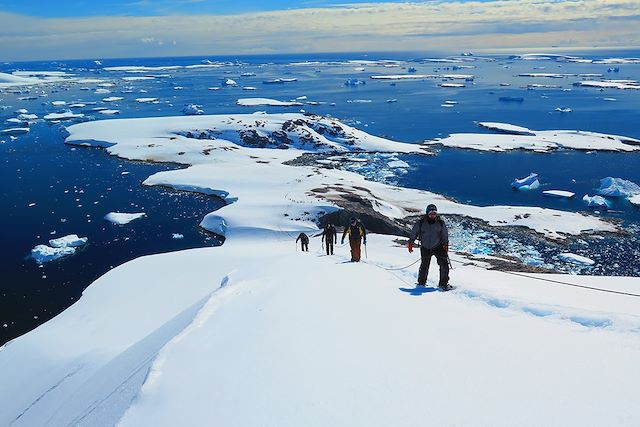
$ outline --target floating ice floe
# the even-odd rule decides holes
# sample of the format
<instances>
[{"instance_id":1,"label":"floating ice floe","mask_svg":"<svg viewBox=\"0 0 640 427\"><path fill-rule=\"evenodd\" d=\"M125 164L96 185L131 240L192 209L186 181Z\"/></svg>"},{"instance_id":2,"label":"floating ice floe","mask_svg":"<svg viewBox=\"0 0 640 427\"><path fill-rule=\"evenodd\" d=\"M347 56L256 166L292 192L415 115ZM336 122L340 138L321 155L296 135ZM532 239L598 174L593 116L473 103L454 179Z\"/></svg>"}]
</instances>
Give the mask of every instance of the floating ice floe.
<instances>
[{"instance_id":1,"label":"floating ice floe","mask_svg":"<svg viewBox=\"0 0 640 427\"><path fill-rule=\"evenodd\" d=\"M103 88L99 88L94 91L95 94L107 94L112 92L108 89Z\"/></svg>"},{"instance_id":2,"label":"floating ice floe","mask_svg":"<svg viewBox=\"0 0 640 427\"><path fill-rule=\"evenodd\" d=\"M104 219L111 222L115 224L122 225L127 224L132 221L146 216L146 213L129 213L115 212L111 212L105 215Z\"/></svg>"},{"instance_id":3,"label":"floating ice floe","mask_svg":"<svg viewBox=\"0 0 640 427\"><path fill-rule=\"evenodd\" d=\"M204 110L202 110L202 106L201 105L193 104L187 104L182 110L183 113L187 115L200 115L204 114Z\"/></svg>"},{"instance_id":4,"label":"floating ice floe","mask_svg":"<svg viewBox=\"0 0 640 427\"><path fill-rule=\"evenodd\" d=\"M299 102L295 101L282 101L266 98L241 98L236 101L236 105L247 106L302 106L303 104Z\"/></svg>"},{"instance_id":5,"label":"floating ice floe","mask_svg":"<svg viewBox=\"0 0 640 427\"><path fill-rule=\"evenodd\" d=\"M89 240L85 237L80 237L75 234L71 234L57 239L52 239L48 241L51 246L43 245L44 244L38 245L32 249L31 254L32 258L39 264L43 264L75 253L77 247L84 245Z\"/></svg>"},{"instance_id":6,"label":"floating ice floe","mask_svg":"<svg viewBox=\"0 0 640 427\"><path fill-rule=\"evenodd\" d=\"M243 85L242 90L249 91L253 91L257 90L257 88L253 86L244 86Z\"/></svg>"},{"instance_id":7,"label":"floating ice floe","mask_svg":"<svg viewBox=\"0 0 640 427\"><path fill-rule=\"evenodd\" d=\"M559 190L545 190L544 192L543 190L543 195L553 197L566 198L570 198L574 197L575 193L569 191Z\"/></svg>"},{"instance_id":8,"label":"floating ice floe","mask_svg":"<svg viewBox=\"0 0 640 427\"><path fill-rule=\"evenodd\" d=\"M448 147L463 148L485 151L505 151L520 149L542 152L547 152L560 149L598 150L607 151L621 151L625 152L640 151L640 140L624 136L604 134L593 132L573 130L557 130L541 131L518 127L509 124L481 122L478 125L503 132L513 133L518 132L530 132L526 134L503 135L499 134L481 134L469 133L453 134L445 138L441 138L425 141L424 144L440 144Z\"/></svg>"},{"instance_id":9,"label":"floating ice floe","mask_svg":"<svg viewBox=\"0 0 640 427\"><path fill-rule=\"evenodd\" d=\"M104 115L112 115L119 114L120 112L120 110L110 109L101 109L97 111L99 112L97 113Z\"/></svg>"},{"instance_id":10,"label":"floating ice floe","mask_svg":"<svg viewBox=\"0 0 640 427\"><path fill-rule=\"evenodd\" d=\"M636 206L640 206L640 195L636 195L634 196L628 198L628 199L630 203Z\"/></svg>"},{"instance_id":11,"label":"floating ice floe","mask_svg":"<svg viewBox=\"0 0 640 427\"><path fill-rule=\"evenodd\" d=\"M74 103L69 105L68 104L68 108L82 108L86 107L86 104L82 103Z\"/></svg>"},{"instance_id":12,"label":"floating ice floe","mask_svg":"<svg viewBox=\"0 0 640 427\"><path fill-rule=\"evenodd\" d=\"M572 109L567 107L558 107L554 110L563 113L573 112L572 111Z\"/></svg>"},{"instance_id":13,"label":"floating ice floe","mask_svg":"<svg viewBox=\"0 0 640 427\"><path fill-rule=\"evenodd\" d=\"M40 244L42 245L38 245L31 250L31 256L38 264L42 264L70 255L74 254L76 249L73 247L66 247L54 248L47 245Z\"/></svg>"},{"instance_id":14,"label":"floating ice floe","mask_svg":"<svg viewBox=\"0 0 640 427\"><path fill-rule=\"evenodd\" d=\"M237 82L235 80L231 79L227 79L223 84L227 86L237 86Z\"/></svg>"},{"instance_id":15,"label":"floating ice floe","mask_svg":"<svg viewBox=\"0 0 640 427\"><path fill-rule=\"evenodd\" d=\"M595 264L595 261L589 258L575 254L571 253L561 253L557 256L561 259L568 262L576 264L588 265L592 265Z\"/></svg>"},{"instance_id":16,"label":"floating ice floe","mask_svg":"<svg viewBox=\"0 0 640 427\"><path fill-rule=\"evenodd\" d=\"M439 86L445 88L461 88L466 87L466 85L462 83L440 83Z\"/></svg>"},{"instance_id":17,"label":"floating ice floe","mask_svg":"<svg viewBox=\"0 0 640 427\"><path fill-rule=\"evenodd\" d=\"M586 202L589 207L603 208L606 209L610 208L611 204L608 200L601 196L596 195L594 196L585 195L584 197L583 195L583 201Z\"/></svg>"},{"instance_id":18,"label":"floating ice floe","mask_svg":"<svg viewBox=\"0 0 640 427\"><path fill-rule=\"evenodd\" d=\"M54 106L64 106L66 105L66 101L53 101L50 103Z\"/></svg>"},{"instance_id":19,"label":"floating ice floe","mask_svg":"<svg viewBox=\"0 0 640 427\"><path fill-rule=\"evenodd\" d=\"M115 102L120 101L124 99L123 97L112 96L112 97L103 98L102 101L107 102Z\"/></svg>"},{"instance_id":20,"label":"floating ice floe","mask_svg":"<svg viewBox=\"0 0 640 427\"><path fill-rule=\"evenodd\" d=\"M123 77L122 80L127 81L140 81L151 80L155 80L155 77L151 76L132 76L130 77Z\"/></svg>"},{"instance_id":21,"label":"floating ice floe","mask_svg":"<svg viewBox=\"0 0 640 427\"><path fill-rule=\"evenodd\" d=\"M15 135L28 133L31 130L27 127L22 127L20 128L10 128L0 131L1 134L10 135Z\"/></svg>"},{"instance_id":22,"label":"floating ice floe","mask_svg":"<svg viewBox=\"0 0 640 427\"><path fill-rule=\"evenodd\" d=\"M600 180L600 186L597 190L597 193L602 196L611 197L628 197L640 194L640 186L639 186L633 182L619 178L607 177Z\"/></svg>"},{"instance_id":23,"label":"floating ice floe","mask_svg":"<svg viewBox=\"0 0 640 427\"><path fill-rule=\"evenodd\" d=\"M538 179L538 174L534 173L529 174L526 178L516 179L511 183L512 188L525 191L530 190L534 190L540 187L540 183Z\"/></svg>"},{"instance_id":24,"label":"floating ice floe","mask_svg":"<svg viewBox=\"0 0 640 427\"><path fill-rule=\"evenodd\" d=\"M145 97L141 98L135 98L136 102L141 103L157 103L159 102L158 98L148 97Z\"/></svg>"},{"instance_id":25,"label":"floating ice floe","mask_svg":"<svg viewBox=\"0 0 640 427\"><path fill-rule=\"evenodd\" d=\"M74 113L70 111L66 111L68 112L58 113L52 113L48 114L43 117L46 120L51 120L49 121L58 120L65 120L84 117L84 114L80 113Z\"/></svg>"},{"instance_id":26,"label":"floating ice floe","mask_svg":"<svg viewBox=\"0 0 640 427\"><path fill-rule=\"evenodd\" d=\"M55 248L70 247L76 247L84 245L88 241L88 237L80 237L75 234L71 234L55 239L49 240L50 246Z\"/></svg>"},{"instance_id":27,"label":"floating ice floe","mask_svg":"<svg viewBox=\"0 0 640 427\"><path fill-rule=\"evenodd\" d=\"M393 160L389 162L388 162L387 166L391 168L409 168L409 164L407 162L400 160Z\"/></svg>"},{"instance_id":28,"label":"floating ice floe","mask_svg":"<svg viewBox=\"0 0 640 427\"><path fill-rule=\"evenodd\" d=\"M589 80L587 81L582 81L574 83L573 85L579 87L592 87L597 88L620 89L640 89L640 83L634 80L613 80L593 81Z\"/></svg>"},{"instance_id":29,"label":"floating ice floe","mask_svg":"<svg viewBox=\"0 0 640 427\"><path fill-rule=\"evenodd\" d=\"M179 233L173 233L172 236L173 239L183 239L184 237L184 235Z\"/></svg>"}]
</instances>

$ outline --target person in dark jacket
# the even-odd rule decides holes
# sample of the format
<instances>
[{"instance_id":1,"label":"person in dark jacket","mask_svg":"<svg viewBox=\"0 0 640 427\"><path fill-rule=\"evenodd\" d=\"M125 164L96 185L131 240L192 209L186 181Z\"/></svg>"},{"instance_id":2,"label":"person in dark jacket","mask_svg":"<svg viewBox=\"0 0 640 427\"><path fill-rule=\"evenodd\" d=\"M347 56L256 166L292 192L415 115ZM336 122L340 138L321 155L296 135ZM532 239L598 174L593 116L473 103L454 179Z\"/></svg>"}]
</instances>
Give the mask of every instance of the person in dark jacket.
<instances>
[{"instance_id":1,"label":"person in dark jacket","mask_svg":"<svg viewBox=\"0 0 640 427\"><path fill-rule=\"evenodd\" d=\"M426 214L417 221L413 226L407 246L410 253L413 252L413 246L417 237L420 241L421 261L418 278L418 286L425 286L427 281L427 277L432 255L435 256L439 267L439 282L438 287L443 290L450 290L449 281L448 248L448 230L445 223L438 215L437 208L434 204L427 205Z\"/></svg>"},{"instance_id":2,"label":"person in dark jacket","mask_svg":"<svg viewBox=\"0 0 640 427\"><path fill-rule=\"evenodd\" d=\"M324 241L326 245L326 251L327 255L333 255L334 243L337 243L337 233L336 229L332 224L328 223L324 228L322 234L322 241Z\"/></svg>"},{"instance_id":3,"label":"person in dark jacket","mask_svg":"<svg viewBox=\"0 0 640 427\"><path fill-rule=\"evenodd\" d=\"M296 240L296 244L300 240L302 252L303 251L308 251L309 239L309 238L306 234L301 232L297 238Z\"/></svg>"},{"instance_id":4,"label":"person in dark jacket","mask_svg":"<svg viewBox=\"0 0 640 427\"><path fill-rule=\"evenodd\" d=\"M355 218L351 218L350 223L344 230L341 241L342 245L347 234L349 236L349 240L351 252L351 262L359 262L361 257L361 241L366 245L366 230L363 224Z\"/></svg>"}]
</instances>

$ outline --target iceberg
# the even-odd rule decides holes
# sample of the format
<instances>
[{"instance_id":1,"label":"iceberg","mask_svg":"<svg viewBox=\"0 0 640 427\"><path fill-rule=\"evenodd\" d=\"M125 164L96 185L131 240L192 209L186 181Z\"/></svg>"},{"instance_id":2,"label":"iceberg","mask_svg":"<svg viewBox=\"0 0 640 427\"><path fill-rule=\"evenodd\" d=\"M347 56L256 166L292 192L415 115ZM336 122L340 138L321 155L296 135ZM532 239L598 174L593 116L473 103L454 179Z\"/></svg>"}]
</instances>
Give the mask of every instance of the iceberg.
<instances>
[{"instance_id":1,"label":"iceberg","mask_svg":"<svg viewBox=\"0 0 640 427\"><path fill-rule=\"evenodd\" d=\"M182 112L187 115L200 115L204 114L204 112L201 105L193 104L188 104L183 108Z\"/></svg>"},{"instance_id":2,"label":"iceberg","mask_svg":"<svg viewBox=\"0 0 640 427\"><path fill-rule=\"evenodd\" d=\"M575 193L567 191L561 190L545 190L544 192L543 190L543 195L553 197L566 198L570 198L574 197Z\"/></svg>"},{"instance_id":3,"label":"iceberg","mask_svg":"<svg viewBox=\"0 0 640 427\"><path fill-rule=\"evenodd\" d=\"M585 195L584 197L583 195L583 201L586 202L589 207L592 207L608 209L611 205L611 203L603 197L598 195L594 196Z\"/></svg>"},{"instance_id":4,"label":"iceberg","mask_svg":"<svg viewBox=\"0 0 640 427\"><path fill-rule=\"evenodd\" d=\"M619 178L607 177L600 180L600 187L596 190L599 195L609 197L628 197L640 194L640 186L630 181Z\"/></svg>"},{"instance_id":5,"label":"iceberg","mask_svg":"<svg viewBox=\"0 0 640 427\"><path fill-rule=\"evenodd\" d=\"M75 234L71 234L55 239L48 240L51 247L55 248L72 247L76 247L84 245L88 241L88 237L80 237Z\"/></svg>"},{"instance_id":6,"label":"iceberg","mask_svg":"<svg viewBox=\"0 0 640 427\"><path fill-rule=\"evenodd\" d=\"M41 244L42 245L38 245L31 250L31 257L39 264L43 264L75 253L75 247L66 247L66 246L57 248Z\"/></svg>"},{"instance_id":7,"label":"iceberg","mask_svg":"<svg viewBox=\"0 0 640 427\"><path fill-rule=\"evenodd\" d=\"M44 119L53 121L54 120L64 120L84 117L84 114L80 113L76 114L70 111L66 111L68 112L58 113L51 113L44 116Z\"/></svg>"},{"instance_id":8,"label":"iceberg","mask_svg":"<svg viewBox=\"0 0 640 427\"><path fill-rule=\"evenodd\" d=\"M282 101L266 98L241 98L236 101L236 104L242 106L302 106L303 104L299 102L293 101Z\"/></svg>"},{"instance_id":9,"label":"iceberg","mask_svg":"<svg viewBox=\"0 0 640 427\"><path fill-rule=\"evenodd\" d=\"M575 254L571 253L561 253L557 256L561 259L568 262L576 264L588 265L592 265L595 264L595 261L589 258Z\"/></svg>"},{"instance_id":10,"label":"iceberg","mask_svg":"<svg viewBox=\"0 0 640 427\"><path fill-rule=\"evenodd\" d=\"M540 187L540 183L538 179L538 174L532 173L524 178L519 179L515 179L511 184L512 188L520 190L534 190Z\"/></svg>"},{"instance_id":11,"label":"iceberg","mask_svg":"<svg viewBox=\"0 0 640 427\"><path fill-rule=\"evenodd\" d=\"M27 127L25 128L10 128L0 131L1 134L10 135L24 134L29 132L31 130Z\"/></svg>"},{"instance_id":12,"label":"iceberg","mask_svg":"<svg viewBox=\"0 0 640 427\"><path fill-rule=\"evenodd\" d=\"M127 213L115 212L111 212L105 215L104 219L118 225L123 225L127 224L132 221L146 216L146 213Z\"/></svg>"}]
</instances>

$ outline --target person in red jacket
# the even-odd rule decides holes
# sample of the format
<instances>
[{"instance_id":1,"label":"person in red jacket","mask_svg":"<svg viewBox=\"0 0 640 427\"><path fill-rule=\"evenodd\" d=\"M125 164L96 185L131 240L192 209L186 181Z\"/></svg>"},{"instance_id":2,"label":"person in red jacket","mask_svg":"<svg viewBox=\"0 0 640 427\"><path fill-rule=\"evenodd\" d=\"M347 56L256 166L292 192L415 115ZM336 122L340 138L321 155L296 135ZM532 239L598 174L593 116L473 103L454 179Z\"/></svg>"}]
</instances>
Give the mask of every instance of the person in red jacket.
<instances>
[{"instance_id":1,"label":"person in red jacket","mask_svg":"<svg viewBox=\"0 0 640 427\"><path fill-rule=\"evenodd\" d=\"M445 223L438 215L437 208L434 204L427 205L426 214L415 223L412 229L407 247L409 252L413 252L414 241L418 238L420 240L421 262L418 277L418 286L425 286L427 281L427 277L432 255L435 256L439 267L440 274L438 287L442 290L447 290L451 289L449 283L448 244L448 230Z\"/></svg>"},{"instance_id":2,"label":"person in red jacket","mask_svg":"<svg viewBox=\"0 0 640 427\"><path fill-rule=\"evenodd\" d=\"M344 230L341 241L341 244L344 244L344 240L347 235L349 236L349 240L351 251L351 262L359 262L361 257L361 241L366 245L366 230L363 224L355 218L351 218L350 223Z\"/></svg>"}]
</instances>

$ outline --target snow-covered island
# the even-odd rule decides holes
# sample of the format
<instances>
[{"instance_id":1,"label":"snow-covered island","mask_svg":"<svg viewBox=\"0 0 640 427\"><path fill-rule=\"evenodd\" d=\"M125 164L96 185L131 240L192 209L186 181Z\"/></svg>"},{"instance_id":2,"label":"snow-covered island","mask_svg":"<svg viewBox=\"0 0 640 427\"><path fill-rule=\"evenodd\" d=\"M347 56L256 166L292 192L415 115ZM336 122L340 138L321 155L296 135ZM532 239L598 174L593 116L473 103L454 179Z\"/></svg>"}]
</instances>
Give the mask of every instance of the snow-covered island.
<instances>
[{"instance_id":1,"label":"snow-covered island","mask_svg":"<svg viewBox=\"0 0 640 427\"><path fill-rule=\"evenodd\" d=\"M559 149L594 150L630 152L640 150L640 140L625 136L605 134L587 131L573 130L550 130L544 131L534 130L512 124L489 122L478 122L479 126L499 132L500 134L461 133L450 135L444 138L439 138L425 141L424 144L429 145L438 144L449 147L471 149L483 151L508 151L518 149L540 152L547 152Z\"/></svg>"},{"instance_id":2,"label":"snow-covered island","mask_svg":"<svg viewBox=\"0 0 640 427\"><path fill-rule=\"evenodd\" d=\"M434 291L435 263L426 289L415 288L417 253L409 254L397 236L369 233L365 258L361 263L348 263L348 248L339 246L334 256L322 256L320 238L311 238L311 253L296 252L293 245L298 232L317 233L319 218L340 222L344 215L362 215L370 226L403 231L403 220L421 214L428 203L437 203L440 214L469 216L495 226L523 226L553 240L595 232L616 232L616 226L597 217L533 207L490 206L482 207L460 204L433 193L367 181L361 175L319 164L291 164L304 153L425 152L425 146L401 143L373 136L329 118L309 114L253 114L167 117L94 121L68 126L67 144L106 146L107 153L130 159L188 164L187 168L155 173L144 183L223 197L227 205L203 218L202 227L227 237L223 245L141 257L113 269L89 286L79 301L57 317L0 349L0 425L24 426L39 425L333 425L337 426L440 425L635 425L640 419L636 407L640 352L640 297L640 278L502 272L489 269L488 261L451 252L452 280L458 289L447 293Z\"/></svg>"}]
</instances>

